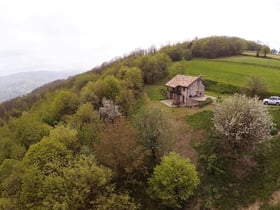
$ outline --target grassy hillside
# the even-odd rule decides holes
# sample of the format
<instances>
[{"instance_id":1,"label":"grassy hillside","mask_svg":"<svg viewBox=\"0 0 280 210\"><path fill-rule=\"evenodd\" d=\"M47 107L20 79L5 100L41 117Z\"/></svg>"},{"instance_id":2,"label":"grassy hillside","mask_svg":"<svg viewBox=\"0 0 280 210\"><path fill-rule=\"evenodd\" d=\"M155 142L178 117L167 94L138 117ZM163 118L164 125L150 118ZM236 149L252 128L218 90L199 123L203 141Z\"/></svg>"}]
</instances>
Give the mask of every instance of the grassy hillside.
<instances>
[{"instance_id":1,"label":"grassy hillside","mask_svg":"<svg viewBox=\"0 0 280 210\"><path fill-rule=\"evenodd\" d=\"M259 58L244 56L238 56L236 57L230 57L219 59L195 59L191 61L187 62L182 62L183 65L185 65L183 73L190 75L202 75L204 79L209 80L240 87L245 87L248 80L251 76L257 76L263 79L267 86L268 91L274 93L280 93L280 60Z\"/></svg>"},{"instance_id":2,"label":"grassy hillside","mask_svg":"<svg viewBox=\"0 0 280 210\"><path fill-rule=\"evenodd\" d=\"M269 58L262 58L260 57L258 58L254 56L231 56L233 57L218 58L214 60L225 61L237 63L248 64L254 64L260 66L275 68L280 68L280 59ZM280 58L280 56L278 57Z\"/></svg>"},{"instance_id":3,"label":"grassy hillside","mask_svg":"<svg viewBox=\"0 0 280 210\"><path fill-rule=\"evenodd\" d=\"M246 51L246 50L242 52L242 55L255 56L256 56L256 51ZM268 59L269 58L280 59L280 55L276 54L267 54ZM259 56L263 56L263 54L264 53L260 52Z\"/></svg>"},{"instance_id":4,"label":"grassy hillside","mask_svg":"<svg viewBox=\"0 0 280 210\"><path fill-rule=\"evenodd\" d=\"M246 56L234 56L215 59L194 59L190 61L172 62L169 69L169 75L174 75L178 73L197 76L201 74L206 81L210 81L206 90L210 94L216 95L224 92L230 94L241 91L247 86L247 83L251 76L257 76L265 82L268 94L268 95L273 94L280 95L280 59L269 59ZM170 76L163 79L155 85L149 85L144 88L152 100L159 100L164 98L160 90L165 89L164 84L172 77Z\"/></svg>"}]
</instances>

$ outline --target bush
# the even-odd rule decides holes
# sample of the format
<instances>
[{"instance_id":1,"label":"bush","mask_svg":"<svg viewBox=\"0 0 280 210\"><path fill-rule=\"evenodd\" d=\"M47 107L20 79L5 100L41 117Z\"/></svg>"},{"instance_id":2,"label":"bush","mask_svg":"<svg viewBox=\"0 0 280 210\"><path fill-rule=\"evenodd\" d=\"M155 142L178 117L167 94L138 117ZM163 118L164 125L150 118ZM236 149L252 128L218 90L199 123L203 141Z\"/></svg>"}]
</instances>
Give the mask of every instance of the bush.
<instances>
[{"instance_id":1,"label":"bush","mask_svg":"<svg viewBox=\"0 0 280 210\"><path fill-rule=\"evenodd\" d=\"M188 200L199 183L199 179L194 165L192 165L188 159L184 159L174 152L170 152L170 153L162 158L160 165L156 166L154 170L153 176L148 180L149 188L149 193L153 199L161 201L165 206L181 208L183 203Z\"/></svg>"},{"instance_id":2,"label":"bush","mask_svg":"<svg viewBox=\"0 0 280 210\"><path fill-rule=\"evenodd\" d=\"M203 107L207 105L212 103L213 101L213 99L209 97L207 97L205 101L203 101L199 102L198 106L201 107Z\"/></svg>"},{"instance_id":3,"label":"bush","mask_svg":"<svg viewBox=\"0 0 280 210\"><path fill-rule=\"evenodd\" d=\"M205 84L207 88L207 90L222 94L232 94L236 93L240 91L239 87L228 84L218 82L209 80L205 80Z\"/></svg>"}]
</instances>

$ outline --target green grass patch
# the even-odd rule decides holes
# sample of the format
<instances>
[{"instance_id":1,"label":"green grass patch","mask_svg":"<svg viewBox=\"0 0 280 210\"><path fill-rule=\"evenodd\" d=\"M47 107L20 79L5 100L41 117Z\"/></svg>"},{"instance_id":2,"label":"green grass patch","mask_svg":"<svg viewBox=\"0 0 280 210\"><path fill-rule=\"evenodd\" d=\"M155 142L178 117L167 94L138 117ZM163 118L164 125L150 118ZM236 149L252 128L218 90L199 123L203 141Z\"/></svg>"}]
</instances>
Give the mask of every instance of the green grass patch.
<instances>
[{"instance_id":1,"label":"green grass patch","mask_svg":"<svg viewBox=\"0 0 280 210\"><path fill-rule=\"evenodd\" d=\"M190 116L188 116L186 120L188 124L195 128L200 129L204 129L208 131L212 129L212 124L213 112L209 110L204 110L204 111L196 113Z\"/></svg>"},{"instance_id":2,"label":"green grass patch","mask_svg":"<svg viewBox=\"0 0 280 210\"><path fill-rule=\"evenodd\" d=\"M150 99L153 100L163 100L167 98L163 95L163 91L166 91L166 88L162 85L146 85L145 87L145 91Z\"/></svg>"},{"instance_id":3,"label":"green grass patch","mask_svg":"<svg viewBox=\"0 0 280 210\"><path fill-rule=\"evenodd\" d=\"M276 108L272 107L274 108L270 108L269 111L272 116L273 120L274 123L276 128L279 130L280 130L280 108L274 107Z\"/></svg>"}]
</instances>

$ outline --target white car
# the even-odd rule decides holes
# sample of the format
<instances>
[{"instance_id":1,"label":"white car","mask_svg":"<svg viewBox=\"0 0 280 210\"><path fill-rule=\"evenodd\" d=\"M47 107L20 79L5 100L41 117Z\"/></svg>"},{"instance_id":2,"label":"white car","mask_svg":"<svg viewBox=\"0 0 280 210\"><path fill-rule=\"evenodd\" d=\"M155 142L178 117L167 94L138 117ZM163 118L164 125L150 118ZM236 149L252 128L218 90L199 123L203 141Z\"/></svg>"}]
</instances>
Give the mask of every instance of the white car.
<instances>
[{"instance_id":1,"label":"white car","mask_svg":"<svg viewBox=\"0 0 280 210\"><path fill-rule=\"evenodd\" d=\"M271 96L271 97L264 99L263 100L263 104L268 105L280 105L280 97L276 96Z\"/></svg>"}]
</instances>

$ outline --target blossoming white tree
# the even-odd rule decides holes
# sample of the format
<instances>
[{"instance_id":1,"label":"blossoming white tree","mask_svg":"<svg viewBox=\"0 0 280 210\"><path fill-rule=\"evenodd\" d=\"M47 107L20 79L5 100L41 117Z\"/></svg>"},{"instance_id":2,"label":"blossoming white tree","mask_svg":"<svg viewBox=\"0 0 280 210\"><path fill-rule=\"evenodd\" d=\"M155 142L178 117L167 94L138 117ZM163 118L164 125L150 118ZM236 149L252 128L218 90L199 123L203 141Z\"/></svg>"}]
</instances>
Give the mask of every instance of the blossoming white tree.
<instances>
[{"instance_id":1,"label":"blossoming white tree","mask_svg":"<svg viewBox=\"0 0 280 210\"><path fill-rule=\"evenodd\" d=\"M217 131L222 137L226 144L230 146L233 150L239 153L250 150L254 150L257 144L269 139L271 130L273 126L272 119L267 109L258 98L250 98L243 95L235 94L234 96L230 97L217 107L214 113L214 126Z\"/></svg>"}]
</instances>

